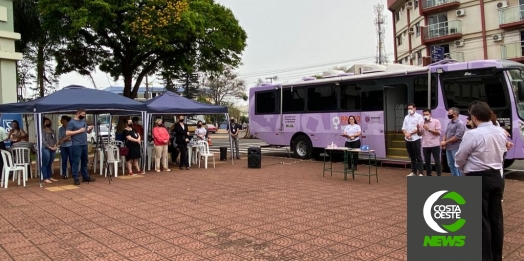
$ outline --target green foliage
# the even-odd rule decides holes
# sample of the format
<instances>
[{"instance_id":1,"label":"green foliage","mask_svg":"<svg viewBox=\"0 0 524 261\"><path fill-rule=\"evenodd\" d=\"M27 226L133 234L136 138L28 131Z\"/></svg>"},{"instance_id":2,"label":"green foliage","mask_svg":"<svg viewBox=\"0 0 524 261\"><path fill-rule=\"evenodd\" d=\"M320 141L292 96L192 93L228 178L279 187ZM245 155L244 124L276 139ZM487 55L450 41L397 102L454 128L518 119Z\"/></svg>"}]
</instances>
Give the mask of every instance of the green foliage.
<instances>
[{"instance_id":1,"label":"green foliage","mask_svg":"<svg viewBox=\"0 0 524 261\"><path fill-rule=\"evenodd\" d=\"M240 116L239 120L240 118L240 121L238 122L245 123L243 122L248 123L249 123L249 117L245 116Z\"/></svg>"},{"instance_id":2,"label":"green foliage","mask_svg":"<svg viewBox=\"0 0 524 261\"><path fill-rule=\"evenodd\" d=\"M75 71L86 76L98 66L101 71L109 73L115 80L123 76L124 82L124 96L135 98L145 75L161 70L172 77L181 72L186 73L195 68L201 71L219 71L226 65L237 66L240 62L240 56L246 45L247 36L230 10L212 0L87 0L80 1L59 0L38 0L47 26L62 29L55 32L66 43L56 54L58 73L64 73Z\"/></svg>"},{"instance_id":3,"label":"green foliage","mask_svg":"<svg viewBox=\"0 0 524 261\"><path fill-rule=\"evenodd\" d=\"M246 84L244 80L239 78L236 72L235 73L231 67L226 67L224 71L217 75L212 75L206 80L206 85L209 89L209 95L214 104L219 105L225 105L225 100L238 99L243 99L247 100L246 89Z\"/></svg>"}]
</instances>

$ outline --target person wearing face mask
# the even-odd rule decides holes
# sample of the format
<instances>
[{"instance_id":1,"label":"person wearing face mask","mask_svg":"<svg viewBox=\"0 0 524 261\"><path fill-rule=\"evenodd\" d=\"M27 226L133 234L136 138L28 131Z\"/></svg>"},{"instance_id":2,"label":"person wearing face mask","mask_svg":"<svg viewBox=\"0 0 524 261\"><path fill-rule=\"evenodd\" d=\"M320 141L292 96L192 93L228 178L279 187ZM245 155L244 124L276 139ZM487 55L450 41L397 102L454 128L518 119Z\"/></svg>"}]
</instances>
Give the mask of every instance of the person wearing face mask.
<instances>
[{"instance_id":1,"label":"person wearing face mask","mask_svg":"<svg viewBox=\"0 0 524 261\"><path fill-rule=\"evenodd\" d=\"M494 125L491 121L491 109L487 104L478 102L472 105L470 110L471 120L476 127L465 133L455 157L455 161L456 167L464 172L465 176L480 176L482 180L482 261L502 261L504 230L503 221L502 198L504 187L504 181L499 172L503 167L503 154L506 150L507 142L506 137L501 128Z\"/></svg>"},{"instance_id":2,"label":"person wearing face mask","mask_svg":"<svg viewBox=\"0 0 524 261\"><path fill-rule=\"evenodd\" d=\"M440 156L441 155L440 142L441 128L441 124L439 120L431 117L431 110L425 109L423 112L424 122L422 130L422 145L425 164L426 170L426 175L431 176L432 169L431 164L431 155L433 157L435 164L437 176L441 176L442 172Z\"/></svg>"},{"instance_id":3,"label":"person wearing face mask","mask_svg":"<svg viewBox=\"0 0 524 261\"><path fill-rule=\"evenodd\" d=\"M175 141L180 152L180 156L179 167L182 170L184 166L187 170L191 169L189 168L188 155L188 150L189 134L188 127L184 122L184 118L183 116L179 116L179 122L175 124L174 130L175 132Z\"/></svg>"},{"instance_id":4,"label":"person wearing face mask","mask_svg":"<svg viewBox=\"0 0 524 261\"><path fill-rule=\"evenodd\" d=\"M127 125L123 132L123 136L125 140L125 145L128 149L128 153L125 157L127 162L128 172L130 176L137 176L132 170L133 166L137 169L137 173L144 175L146 171L140 170L139 162L141 157L141 138L140 134L133 129L133 123L131 119L126 119Z\"/></svg>"},{"instance_id":5,"label":"person wearing face mask","mask_svg":"<svg viewBox=\"0 0 524 261\"><path fill-rule=\"evenodd\" d=\"M207 131L206 130L203 126L203 122L202 121L198 121L197 123L197 127L195 131L195 133L197 137L198 140L206 141L206 135ZM202 159L203 159L202 155L201 158ZM202 150L201 153L203 152Z\"/></svg>"},{"instance_id":6,"label":"person wearing face mask","mask_svg":"<svg viewBox=\"0 0 524 261\"><path fill-rule=\"evenodd\" d=\"M361 128L358 124L355 117L351 115L351 116L348 117L348 125L346 125L342 136L346 137L345 147L349 148L358 149L360 148L361 144L360 138L361 132ZM357 170L358 161L359 157L358 153L354 153L352 154L353 160L352 158L354 164L352 167L353 170Z\"/></svg>"},{"instance_id":7,"label":"person wearing face mask","mask_svg":"<svg viewBox=\"0 0 524 261\"><path fill-rule=\"evenodd\" d=\"M240 160L239 143L238 137L239 133L239 130L240 126L235 123L235 121L234 117L231 117L230 120L230 124L227 126L228 132L233 143L235 151L232 151L232 155L234 155L236 151L236 158Z\"/></svg>"},{"instance_id":8,"label":"person wearing face mask","mask_svg":"<svg viewBox=\"0 0 524 261\"><path fill-rule=\"evenodd\" d=\"M406 143L406 147L411 161L412 172L406 176L417 176L417 172L419 176L423 176L423 164L421 150L421 139L420 135L421 131L421 127L424 122L422 115L416 113L416 105L412 103L408 105L408 114L404 120L402 129L405 136Z\"/></svg>"},{"instance_id":9,"label":"person wearing face mask","mask_svg":"<svg viewBox=\"0 0 524 261\"><path fill-rule=\"evenodd\" d=\"M95 178L90 177L87 170L88 162L88 154L87 137L87 133L91 133L93 126L88 126L85 120L86 114L85 109L78 109L76 113L75 118L69 121L66 130L66 136L70 136L72 143L71 150L72 170L72 174L74 181L74 185L80 185L79 172L81 172L82 176L82 182L94 182Z\"/></svg>"},{"instance_id":10,"label":"person wearing face mask","mask_svg":"<svg viewBox=\"0 0 524 261\"><path fill-rule=\"evenodd\" d=\"M453 107L448 110L448 114L447 116L451 121L448 123L445 134L441 143L442 149L445 149L447 162L451 172L452 176L461 176L462 174L460 170L456 168L455 163L455 155L458 150L462 140L464 134L466 129L466 124L459 119L459 108Z\"/></svg>"},{"instance_id":11,"label":"person wearing face mask","mask_svg":"<svg viewBox=\"0 0 524 261\"><path fill-rule=\"evenodd\" d=\"M166 128L163 124L161 119L155 120L156 126L154 127L152 132L154 141L155 159L155 171L160 173L160 159L162 159L162 164L165 172L172 171L168 167L167 160L168 148L169 140L170 136Z\"/></svg>"},{"instance_id":12,"label":"person wearing face mask","mask_svg":"<svg viewBox=\"0 0 524 261\"><path fill-rule=\"evenodd\" d=\"M44 118L43 122L44 126L42 138L42 163L41 170L43 178L43 182L47 183L51 183L58 180L52 178L52 168L54 161L56 153L57 148L57 141L55 135L55 133L51 127L51 120L48 118Z\"/></svg>"}]
</instances>

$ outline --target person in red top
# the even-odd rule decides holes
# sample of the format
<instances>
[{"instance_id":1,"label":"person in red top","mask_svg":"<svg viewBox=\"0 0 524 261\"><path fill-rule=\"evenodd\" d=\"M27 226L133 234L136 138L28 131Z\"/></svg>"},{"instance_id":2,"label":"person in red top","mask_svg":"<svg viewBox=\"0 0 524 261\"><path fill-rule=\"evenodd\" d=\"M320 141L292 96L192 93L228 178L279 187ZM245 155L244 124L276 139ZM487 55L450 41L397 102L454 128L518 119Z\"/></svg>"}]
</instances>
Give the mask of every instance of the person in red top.
<instances>
[{"instance_id":1,"label":"person in red top","mask_svg":"<svg viewBox=\"0 0 524 261\"><path fill-rule=\"evenodd\" d=\"M144 131L143 126L139 124L139 118L137 117L133 117L132 119L133 125L133 129L141 136L143 140L147 142L147 141L144 135Z\"/></svg>"},{"instance_id":2,"label":"person in red top","mask_svg":"<svg viewBox=\"0 0 524 261\"><path fill-rule=\"evenodd\" d=\"M163 126L162 119L158 119L155 121L156 125L153 129L152 133L154 141L155 159L155 171L160 173L160 159L162 159L162 164L165 171L167 172L172 171L168 167L167 161L168 149L169 140L170 136L166 127Z\"/></svg>"}]
</instances>

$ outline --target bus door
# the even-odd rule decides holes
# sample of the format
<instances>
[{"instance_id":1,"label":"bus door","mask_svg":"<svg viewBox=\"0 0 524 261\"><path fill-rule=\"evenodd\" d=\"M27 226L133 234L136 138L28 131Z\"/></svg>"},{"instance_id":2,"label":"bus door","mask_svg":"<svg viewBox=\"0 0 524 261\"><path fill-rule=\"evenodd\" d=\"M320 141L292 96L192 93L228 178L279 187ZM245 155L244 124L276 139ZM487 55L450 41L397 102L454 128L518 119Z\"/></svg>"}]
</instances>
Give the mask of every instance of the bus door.
<instances>
[{"instance_id":1,"label":"bus door","mask_svg":"<svg viewBox=\"0 0 524 261\"><path fill-rule=\"evenodd\" d=\"M406 114L407 102L407 85L403 84L395 84L393 85L387 85L383 86L384 90L384 124L385 131L386 157L390 157L397 158L406 157L406 152L404 140L404 136L402 133L403 120Z\"/></svg>"},{"instance_id":2,"label":"bus door","mask_svg":"<svg viewBox=\"0 0 524 261\"><path fill-rule=\"evenodd\" d=\"M383 86L374 86L372 87L368 87L361 89L361 116L362 140L361 145L368 145L370 150L375 150L376 156L383 159L386 155L385 142L385 122L384 118L385 94Z\"/></svg>"}]
</instances>

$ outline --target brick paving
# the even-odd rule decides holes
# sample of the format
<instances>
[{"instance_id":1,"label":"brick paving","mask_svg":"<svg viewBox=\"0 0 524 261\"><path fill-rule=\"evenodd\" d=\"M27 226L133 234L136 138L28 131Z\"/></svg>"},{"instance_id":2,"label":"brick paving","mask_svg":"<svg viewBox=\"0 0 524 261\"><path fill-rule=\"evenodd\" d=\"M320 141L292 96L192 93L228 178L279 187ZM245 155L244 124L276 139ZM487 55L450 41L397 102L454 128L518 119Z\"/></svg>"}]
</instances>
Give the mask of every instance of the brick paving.
<instances>
[{"instance_id":1,"label":"brick paving","mask_svg":"<svg viewBox=\"0 0 524 261\"><path fill-rule=\"evenodd\" d=\"M0 260L191 260L232 260L260 261L315 260L377 260L384 261L406 260L406 169L379 168L379 183L368 184L367 176L344 181L341 173L321 177L322 163L310 161L295 162L291 159L264 157L262 169L247 169L245 157L231 168L230 162L217 164L217 168L183 170L173 167L173 172L149 173L140 177L117 177L110 183L97 174L98 179L95 183L72 186L72 180L62 180L40 188L35 180L31 180L26 188L11 182L9 188L0 190ZM504 200L506 237L505 242L505 260L524 260L524 182L507 180ZM360 166L362 172L365 166Z\"/></svg>"}]
</instances>

